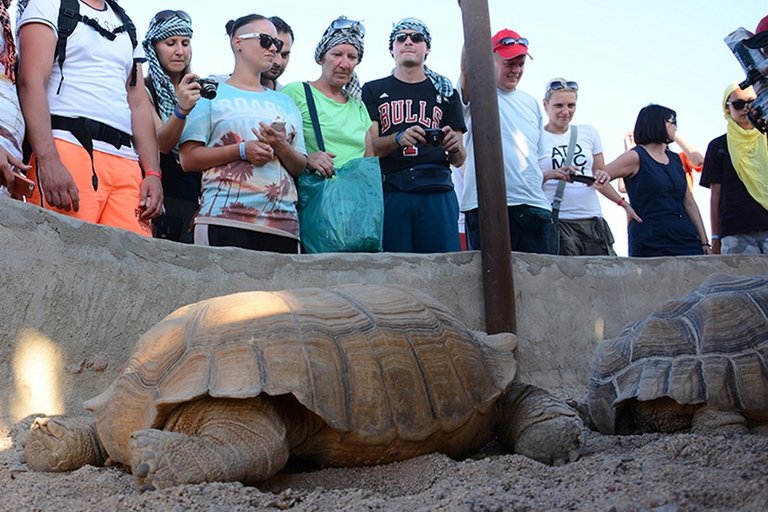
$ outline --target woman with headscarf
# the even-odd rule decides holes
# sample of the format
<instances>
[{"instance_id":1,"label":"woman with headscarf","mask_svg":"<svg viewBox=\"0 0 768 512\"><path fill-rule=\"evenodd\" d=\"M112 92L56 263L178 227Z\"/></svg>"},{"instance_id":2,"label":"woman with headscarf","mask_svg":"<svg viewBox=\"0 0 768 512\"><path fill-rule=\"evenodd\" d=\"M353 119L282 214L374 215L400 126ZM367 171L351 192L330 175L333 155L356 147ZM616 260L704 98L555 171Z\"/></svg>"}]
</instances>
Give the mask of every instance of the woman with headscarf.
<instances>
[{"instance_id":1,"label":"woman with headscarf","mask_svg":"<svg viewBox=\"0 0 768 512\"><path fill-rule=\"evenodd\" d=\"M259 76L272 67L276 53L284 47L275 27L266 17L256 14L250 14L228 22L225 27L235 59L234 71L225 82L219 83L216 97L208 101L200 101L191 113L180 140L180 159L183 169L188 172L202 171L202 203L195 220L194 244L214 246L232 246L255 250L297 254L299 247L298 195L294 180L304 172L307 164L300 113L291 99L262 85Z\"/></svg>"},{"instance_id":2,"label":"woman with headscarf","mask_svg":"<svg viewBox=\"0 0 768 512\"><path fill-rule=\"evenodd\" d=\"M722 102L722 108L728 124L726 133L710 142L706 154L700 184L711 189L710 209L713 253L718 254L768 254L768 138L753 126L748 117L752 102L756 97L753 87L743 90L736 83L732 83L725 90Z\"/></svg>"},{"instance_id":3,"label":"woman with headscarf","mask_svg":"<svg viewBox=\"0 0 768 512\"><path fill-rule=\"evenodd\" d=\"M8 10L12 0L0 0L0 24L2 28L2 35L0 39L0 196L12 195L18 174L14 170L14 168L25 171L29 170L29 166L22 163L22 142L24 138L25 126L16 90L16 68L17 54ZM22 198L14 193L14 197Z\"/></svg>"},{"instance_id":4,"label":"woman with headscarf","mask_svg":"<svg viewBox=\"0 0 768 512\"><path fill-rule=\"evenodd\" d=\"M194 81L198 76L190 72L192 27L190 15L180 10L164 10L157 13L151 21L142 45L150 68L144 82L155 110L154 118L160 152L165 213L153 221L153 232L156 237L168 238L187 243L193 243L191 222L199 206L201 182L200 173L184 173L178 161L178 142L186 122L187 115L192 111L200 97L200 84Z\"/></svg>"},{"instance_id":5,"label":"woman with headscarf","mask_svg":"<svg viewBox=\"0 0 768 512\"><path fill-rule=\"evenodd\" d=\"M334 167L338 168L351 159L373 155L366 134L372 123L361 100L361 87L355 69L362 59L364 51L364 28L361 23L342 16L332 22L323 35L315 50L315 60L321 67L321 75L316 81L308 82L317 113L326 150L320 151L308 105L304 82L295 82L287 85L280 91L293 99L302 114L304 136L308 153L308 170L319 172L322 176L331 177L334 173Z\"/></svg>"},{"instance_id":6,"label":"woman with headscarf","mask_svg":"<svg viewBox=\"0 0 768 512\"><path fill-rule=\"evenodd\" d=\"M664 106L652 104L640 110L634 128L634 137L637 145L604 167L611 179L624 178L631 205L642 221L632 220L628 228L629 257L645 257L710 254L710 246L697 205L687 185L686 176L679 156L668 148L668 144L674 142L677 128L677 117L675 111ZM601 185L606 182L604 175L596 174L596 184Z\"/></svg>"}]
</instances>

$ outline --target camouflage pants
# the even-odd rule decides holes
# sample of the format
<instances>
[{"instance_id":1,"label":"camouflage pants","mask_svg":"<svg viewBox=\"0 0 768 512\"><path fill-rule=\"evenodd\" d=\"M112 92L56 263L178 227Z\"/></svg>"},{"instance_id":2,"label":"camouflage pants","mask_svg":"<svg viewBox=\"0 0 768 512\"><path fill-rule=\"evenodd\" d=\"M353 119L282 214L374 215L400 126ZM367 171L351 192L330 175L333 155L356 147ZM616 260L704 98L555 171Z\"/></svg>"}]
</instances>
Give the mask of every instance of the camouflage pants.
<instances>
[{"instance_id":1,"label":"camouflage pants","mask_svg":"<svg viewBox=\"0 0 768 512\"><path fill-rule=\"evenodd\" d=\"M760 231L754 231L726 236L721 239L721 254L768 254L768 230L762 230Z\"/></svg>"}]
</instances>

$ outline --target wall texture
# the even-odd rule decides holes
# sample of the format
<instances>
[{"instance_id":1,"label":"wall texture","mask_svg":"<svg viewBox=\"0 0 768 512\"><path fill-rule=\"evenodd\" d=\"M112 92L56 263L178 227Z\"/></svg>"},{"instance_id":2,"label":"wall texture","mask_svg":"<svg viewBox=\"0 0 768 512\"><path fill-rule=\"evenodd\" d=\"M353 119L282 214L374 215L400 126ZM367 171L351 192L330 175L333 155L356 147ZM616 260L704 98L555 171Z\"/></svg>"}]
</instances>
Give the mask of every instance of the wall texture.
<instances>
[{"instance_id":1,"label":"wall texture","mask_svg":"<svg viewBox=\"0 0 768 512\"><path fill-rule=\"evenodd\" d=\"M484 325L480 254L472 252L433 255L357 254L288 256L229 248L203 248L144 238L115 229L86 224L24 204L0 198L0 245L3 249L0 312L0 417L16 420L32 413L83 414L81 402L103 391L115 377L137 339L157 321L180 306L216 296L247 290L274 290L303 287L324 287L342 283L403 284L422 289L446 305L471 328L482 330ZM713 272L752 275L768 272L768 256L736 256L661 258L644 260L612 257L557 257L516 253L513 257L521 379L546 386L586 385L592 353L599 340L616 335L626 323L644 318L659 302L689 293Z\"/></svg>"}]
</instances>

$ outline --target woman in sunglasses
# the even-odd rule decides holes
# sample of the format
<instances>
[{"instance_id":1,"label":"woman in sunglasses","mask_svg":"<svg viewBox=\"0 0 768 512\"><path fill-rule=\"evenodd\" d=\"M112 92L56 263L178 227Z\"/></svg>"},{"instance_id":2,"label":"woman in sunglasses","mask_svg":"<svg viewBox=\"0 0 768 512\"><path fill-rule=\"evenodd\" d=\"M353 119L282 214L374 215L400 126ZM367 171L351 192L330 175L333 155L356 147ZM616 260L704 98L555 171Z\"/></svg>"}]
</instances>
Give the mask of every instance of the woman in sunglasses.
<instances>
[{"instance_id":1,"label":"woman in sunglasses","mask_svg":"<svg viewBox=\"0 0 768 512\"><path fill-rule=\"evenodd\" d=\"M321 76L314 81L308 82L322 130L325 151L320 150L316 136L303 82L295 82L287 85L280 91L293 99L302 114L305 140L308 153L308 170L319 172L323 177L331 177L334 173L334 167L338 168L351 159L373 155L366 134L372 123L361 100L361 87L355 69L363 58L365 29L360 23L342 16L332 22L323 35L315 50L315 60L321 67Z\"/></svg>"},{"instance_id":2,"label":"woman in sunglasses","mask_svg":"<svg viewBox=\"0 0 768 512\"><path fill-rule=\"evenodd\" d=\"M668 144L675 141L677 122L675 110L651 103L639 112L634 129L636 146L604 167L611 179L623 177L632 206L643 221L631 220L628 230L629 257L644 257L710 254L710 247L697 205L687 185L686 176L679 156L668 148ZM601 175L596 182L603 184L605 178Z\"/></svg>"},{"instance_id":3,"label":"woman in sunglasses","mask_svg":"<svg viewBox=\"0 0 768 512\"><path fill-rule=\"evenodd\" d=\"M628 202L623 200L610 184L598 187L593 186L593 169L605 168L601 139L596 129L589 125L580 125L576 127L577 138L573 147L570 166L565 164L573 131L571 122L576 109L578 83L560 78L554 78L547 83L543 105L549 120L544 127L542 142L545 152L540 154L539 163L544 175L543 189L549 202L559 206L558 230L559 231L559 255L615 255L612 245L614 240L609 226L603 217L596 190L613 202L618 204L626 210L628 222L633 219L640 220ZM550 246L558 246L551 241ZM562 199L557 203L555 197Z\"/></svg>"},{"instance_id":4,"label":"woman in sunglasses","mask_svg":"<svg viewBox=\"0 0 768 512\"><path fill-rule=\"evenodd\" d=\"M199 206L201 179L200 173L185 173L179 163L177 146L188 115L200 99L200 84L195 81L198 76L190 72L192 27L190 17L185 11L165 10L157 13L151 21L143 43L149 71L144 83L154 107L154 118L160 154L165 213L153 221L153 233L155 237L167 238L187 243L193 243L191 222Z\"/></svg>"},{"instance_id":5,"label":"woman in sunglasses","mask_svg":"<svg viewBox=\"0 0 768 512\"><path fill-rule=\"evenodd\" d=\"M723 112L728 124L727 133L711 141L707 149L700 184L712 190L710 204L712 249L715 254L768 254L768 141L765 134L754 128L748 116L752 103L757 98L752 87L742 90L735 82L726 88L722 103Z\"/></svg>"},{"instance_id":6,"label":"woman in sunglasses","mask_svg":"<svg viewBox=\"0 0 768 512\"><path fill-rule=\"evenodd\" d=\"M294 179L302 174L307 165L300 113L289 96L265 88L260 81L261 73L271 68L275 55L283 46L272 23L263 16L252 14L227 22L226 29L235 58L234 71L228 79L219 85L216 97L210 101L200 101L190 114L180 140L181 166L188 172L203 171L201 207L195 219L195 244L216 246L233 246L256 250L297 254L299 246L299 225L296 207L297 193Z\"/></svg>"}]
</instances>

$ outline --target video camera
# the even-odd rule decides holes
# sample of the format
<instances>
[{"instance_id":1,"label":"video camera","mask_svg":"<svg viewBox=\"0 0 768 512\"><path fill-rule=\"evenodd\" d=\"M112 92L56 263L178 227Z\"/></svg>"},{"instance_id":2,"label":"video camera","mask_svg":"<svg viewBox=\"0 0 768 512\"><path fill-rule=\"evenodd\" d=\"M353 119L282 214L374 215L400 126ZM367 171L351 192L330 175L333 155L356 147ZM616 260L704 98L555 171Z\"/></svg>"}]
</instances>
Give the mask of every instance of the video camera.
<instances>
[{"instance_id":1,"label":"video camera","mask_svg":"<svg viewBox=\"0 0 768 512\"><path fill-rule=\"evenodd\" d=\"M740 27L726 37L724 41L734 54L746 73L746 79L738 85L743 90L753 85L757 98L753 102L749 117L750 122L759 130L764 133L768 122L768 59L763 49L768 50L768 31L762 32L755 35L742 27ZM752 116L756 112L758 116Z\"/></svg>"}]
</instances>

